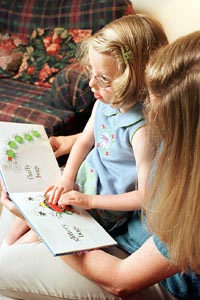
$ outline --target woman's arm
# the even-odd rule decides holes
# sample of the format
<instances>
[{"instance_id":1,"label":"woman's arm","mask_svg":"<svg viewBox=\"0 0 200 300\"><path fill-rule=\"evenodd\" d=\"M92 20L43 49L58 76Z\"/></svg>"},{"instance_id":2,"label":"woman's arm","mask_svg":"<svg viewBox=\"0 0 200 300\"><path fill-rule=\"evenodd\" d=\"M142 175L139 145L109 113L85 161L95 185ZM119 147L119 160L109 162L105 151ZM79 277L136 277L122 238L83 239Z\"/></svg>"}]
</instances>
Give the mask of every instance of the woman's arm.
<instances>
[{"instance_id":1,"label":"woman's arm","mask_svg":"<svg viewBox=\"0 0 200 300\"><path fill-rule=\"evenodd\" d=\"M178 272L178 269L169 262L157 249L151 236L135 253L124 259L121 259L111 255L101 250L96 250L85 253L82 256L70 255L63 256L62 259L73 268L111 293L121 297L127 297L152 285L159 282L165 278L170 276Z\"/></svg>"},{"instance_id":2,"label":"woman's arm","mask_svg":"<svg viewBox=\"0 0 200 300\"><path fill-rule=\"evenodd\" d=\"M71 150L73 145L79 137L81 134L82 133L77 133L77 134L66 136L51 136L49 139L51 145L53 150L56 157L57 158L64 155L69 154Z\"/></svg>"}]
</instances>

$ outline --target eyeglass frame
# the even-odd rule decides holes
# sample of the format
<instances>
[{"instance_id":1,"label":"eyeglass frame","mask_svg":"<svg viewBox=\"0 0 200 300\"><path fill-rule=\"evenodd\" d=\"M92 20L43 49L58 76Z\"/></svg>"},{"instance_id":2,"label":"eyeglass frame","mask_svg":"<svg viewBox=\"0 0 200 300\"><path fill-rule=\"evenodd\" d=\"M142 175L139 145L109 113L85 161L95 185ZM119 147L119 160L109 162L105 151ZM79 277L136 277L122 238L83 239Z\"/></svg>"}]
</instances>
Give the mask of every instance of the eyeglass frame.
<instances>
[{"instance_id":1,"label":"eyeglass frame","mask_svg":"<svg viewBox=\"0 0 200 300\"><path fill-rule=\"evenodd\" d=\"M107 90L106 89L111 87L111 80L107 85L104 80L104 78L103 80L104 75L99 75L99 76L92 74L92 68L88 65L85 66L85 71L88 78L90 80L94 78L96 80L98 87L102 88L103 90Z\"/></svg>"}]
</instances>

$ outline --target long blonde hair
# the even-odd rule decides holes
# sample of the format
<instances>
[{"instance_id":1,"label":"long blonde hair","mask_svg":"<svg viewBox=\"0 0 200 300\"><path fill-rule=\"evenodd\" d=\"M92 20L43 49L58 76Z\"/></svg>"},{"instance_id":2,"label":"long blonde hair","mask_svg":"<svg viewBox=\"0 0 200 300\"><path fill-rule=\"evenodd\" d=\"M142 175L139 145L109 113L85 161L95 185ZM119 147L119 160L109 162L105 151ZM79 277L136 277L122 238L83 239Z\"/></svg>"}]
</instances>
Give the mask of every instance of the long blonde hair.
<instances>
[{"instance_id":1,"label":"long blonde hair","mask_svg":"<svg viewBox=\"0 0 200 300\"><path fill-rule=\"evenodd\" d=\"M78 58L82 63L87 65L89 61L88 51L90 46L96 51L102 54L106 54L114 56L117 60L118 68L118 74L116 74L116 79L112 81L112 85L113 97L111 105L118 107L128 107L133 106L136 101L144 100L146 93L144 77L144 71L150 55L153 51L162 45L166 45L168 42L165 32L159 22L152 18L144 15L134 14L136 15L127 16L120 18L108 24L102 29L87 39L83 41L79 49ZM131 57L125 61L122 52L127 49L131 50Z\"/></svg>"},{"instance_id":2,"label":"long blonde hair","mask_svg":"<svg viewBox=\"0 0 200 300\"><path fill-rule=\"evenodd\" d=\"M146 80L150 93L155 97L149 112L149 122L158 141L160 141L160 148L157 154L155 168L146 206L146 216L151 230L155 233L167 244L172 261L183 271L191 270L200 273L200 267L200 167L199 163L200 151L200 31L198 31L182 37L161 49L156 53L149 63L146 70Z\"/></svg>"}]
</instances>

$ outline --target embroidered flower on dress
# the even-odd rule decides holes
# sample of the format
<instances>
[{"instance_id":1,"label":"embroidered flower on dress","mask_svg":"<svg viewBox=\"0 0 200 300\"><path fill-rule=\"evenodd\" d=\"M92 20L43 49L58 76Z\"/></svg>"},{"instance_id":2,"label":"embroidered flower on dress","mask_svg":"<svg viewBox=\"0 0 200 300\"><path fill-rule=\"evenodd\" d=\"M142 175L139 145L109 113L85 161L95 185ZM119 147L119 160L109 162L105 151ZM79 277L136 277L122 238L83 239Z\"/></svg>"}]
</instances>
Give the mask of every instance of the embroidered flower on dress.
<instances>
[{"instance_id":1,"label":"embroidered flower on dress","mask_svg":"<svg viewBox=\"0 0 200 300\"><path fill-rule=\"evenodd\" d=\"M103 124L100 129L99 132L99 138L97 144L96 144L100 151L106 155L107 156L111 155L110 154L110 150L114 142L114 138L115 138L113 133Z\"/></svg>"}]
</instances>

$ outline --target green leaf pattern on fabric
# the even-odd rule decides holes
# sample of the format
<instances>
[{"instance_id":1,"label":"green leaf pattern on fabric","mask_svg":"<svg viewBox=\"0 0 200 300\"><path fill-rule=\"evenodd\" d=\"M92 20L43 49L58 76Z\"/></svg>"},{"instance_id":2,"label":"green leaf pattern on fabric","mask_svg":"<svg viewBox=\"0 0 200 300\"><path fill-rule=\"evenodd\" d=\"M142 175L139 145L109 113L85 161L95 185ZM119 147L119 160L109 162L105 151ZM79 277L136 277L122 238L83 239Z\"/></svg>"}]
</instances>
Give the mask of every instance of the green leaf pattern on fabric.
<instances>
[{"instance_id":1,"label":"green leaf pattern on fabric","mask_svg":"<svg viewBox=\"0 0 200 300\"><path fill-rule=\"evenodd\" d=\"M89 165L86 160L85 160L80 167L76 178L76 182L79 188L79 191L86 194L95 195L97 194L97 177L94 171Z\"/></svg>"}]
</instances>

